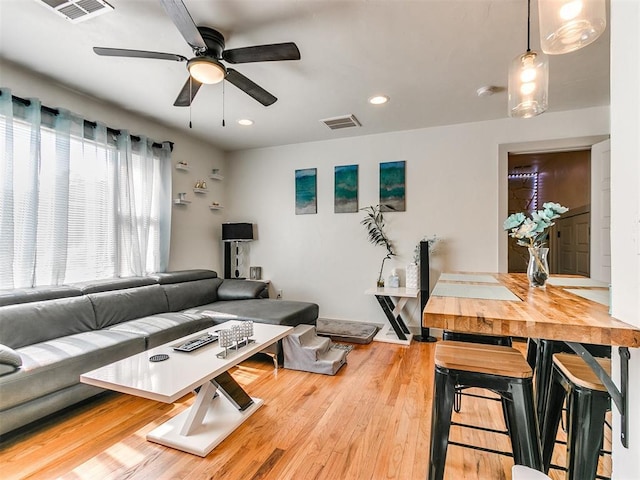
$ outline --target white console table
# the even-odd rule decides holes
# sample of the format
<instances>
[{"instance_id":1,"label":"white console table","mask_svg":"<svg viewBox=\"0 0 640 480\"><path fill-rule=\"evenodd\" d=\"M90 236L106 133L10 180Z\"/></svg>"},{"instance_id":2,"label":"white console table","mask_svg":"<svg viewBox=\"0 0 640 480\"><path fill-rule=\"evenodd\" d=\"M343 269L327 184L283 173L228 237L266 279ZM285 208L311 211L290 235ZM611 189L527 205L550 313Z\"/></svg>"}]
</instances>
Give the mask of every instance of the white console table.
<instances>
[{"instance_id":1,"label":"white console table","mask_svg":"<svg viewBox=\"0 0 640 480\"><path fill-rule=\"evenodd\" d=\"M409 299L418 298L420 291L417 289L411 289L403 287L392 288L390 287L380 287L368 290L365 293L369 295L374 295L378 301L389 322L378 332L374 338L375 341L408 345L411 343L412 335L402 317L401 314Z\"/></svg>"}]
</instances>

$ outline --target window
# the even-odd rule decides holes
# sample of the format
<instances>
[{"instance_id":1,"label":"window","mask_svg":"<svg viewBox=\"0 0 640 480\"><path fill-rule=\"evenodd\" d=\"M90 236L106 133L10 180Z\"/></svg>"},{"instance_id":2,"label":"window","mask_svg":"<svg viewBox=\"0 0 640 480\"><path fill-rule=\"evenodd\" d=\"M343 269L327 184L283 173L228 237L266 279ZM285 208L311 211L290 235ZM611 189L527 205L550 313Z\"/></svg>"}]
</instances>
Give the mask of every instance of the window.
<instances>
[{"instance_id":1,"label":"window","mask_svg":"<svg viewBox=\"0 0 640 480\"><path fill-rule=\"evenodd\" d=\"M170 214L170 149L168 144L160 146L145 138L133 142L126 131L117 136L100 124L90 128L83 119L62 111L55 115L41 111L39 104L33 101L27 107L11 102L11 96L3 89L0 98L0 184L0 289L58 284L113 277L139 275L165 270L167 261Z\"/></svg>"}]
</instances>

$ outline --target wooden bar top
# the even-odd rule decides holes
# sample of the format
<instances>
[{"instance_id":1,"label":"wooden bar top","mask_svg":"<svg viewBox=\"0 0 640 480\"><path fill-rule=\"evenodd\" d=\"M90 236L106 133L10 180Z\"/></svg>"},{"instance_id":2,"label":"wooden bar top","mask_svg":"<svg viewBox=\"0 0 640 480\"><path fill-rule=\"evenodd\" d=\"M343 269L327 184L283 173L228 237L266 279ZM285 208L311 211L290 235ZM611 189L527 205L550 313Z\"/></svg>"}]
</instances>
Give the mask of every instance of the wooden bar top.
<instances>
[{"instance_id":1,"label":"wooden bar top","mask_svg":"<svg viewBox=\"0 0 640 480\"><path fill-rule=\"evenodd\" d=\"M498 284L444 280L439 280L423 311L423 326L458 332L566 341L630 347L640 348L640 330L609 315L607 306L575 294L567 290L577 291L574 287L547 285L545 289L530 288L526 274L481 274L493 276ZM452 291L452 285L465 285L472 289L477 286L479 290L504 286L519 299L511 300L488 298L470 298L471 296L448 294L438 295L438 291ZM552 275L550 279L574 278L578 277Z\"/></svg>"}]
</instances>

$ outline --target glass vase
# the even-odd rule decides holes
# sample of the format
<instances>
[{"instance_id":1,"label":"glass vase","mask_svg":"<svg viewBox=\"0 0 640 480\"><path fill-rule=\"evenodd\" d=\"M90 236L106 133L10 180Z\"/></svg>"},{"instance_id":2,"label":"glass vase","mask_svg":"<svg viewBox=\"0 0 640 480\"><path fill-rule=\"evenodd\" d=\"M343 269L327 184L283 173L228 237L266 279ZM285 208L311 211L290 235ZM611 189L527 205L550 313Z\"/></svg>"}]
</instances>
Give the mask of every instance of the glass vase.
<instances>
[{"instance_id":1,"label":"glass vase","mask_svg":"<svg viewBox=\"0 0 640 480\"><path fill-rule=\"evenodd\" d=\"M531 287L541 288L545 288L546 282L549 276L548 257L549 248L545 247L535 247L531 248L528 248L529 254L529 259L527 271L528 280Z\"/></svg>"}]
</instances>

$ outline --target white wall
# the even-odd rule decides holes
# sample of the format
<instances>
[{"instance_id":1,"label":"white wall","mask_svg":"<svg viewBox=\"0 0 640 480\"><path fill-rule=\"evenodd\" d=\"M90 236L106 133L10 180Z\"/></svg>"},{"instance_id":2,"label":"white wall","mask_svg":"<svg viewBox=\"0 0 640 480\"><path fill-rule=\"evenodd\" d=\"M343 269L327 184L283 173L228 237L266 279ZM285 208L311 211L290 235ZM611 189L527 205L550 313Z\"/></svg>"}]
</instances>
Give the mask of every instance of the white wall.
<instances>
[{"instance_id":1,"label":"white wall","mask_svg":"<svg viewBox=\"0 0 640 480\"><path fill-rule=\"evenodd\" d=\"M498 242L505 235L501 229L504 214L499 207L499 145L604 135L609 134L609 112L606 106L569 112L551 113L529 120L509 119L252 150L237 152L228 156L231 181L228 188L229 221L249 221L258 224L259 239L251 244L251 265L262 265L264 277L272 280L274 288L283 290L283 298L315 301L320 305L322 317L383 323L384 317L374 298L363 293L375 284L380 263L385 251L368 243L364 227L359 224L363 213L333 214L333 178L335 165L359 164L359 206L363 207L378 203L378 171L380 162L402 160L407 161L407 212L386 214L389 236L397 247L398 256L385 266L386 277L394 266L402 268L411 260L414 247L422 237L435 234L443 239L431 261L432 271L497 271L499 264ZM294 215L294 171L299 168L318 168L318 215ZM412 327L419 328L419 306L414 302L409 304ZM438 275L432 272L432 285Z\"/></svg>"},{"instance_id":2,"label":"white wall","mask_svg":"<svg viewBox=\"0 0 640 480\"><path fill-rule=\"evenodd\" d=\"M224 173L225 163L223 152L211 145L169 127L54 83L51 79L35 74L6 61L0 60L0 86L11 89L13 94L24 98L35 97L40 99L43 105L63 108L74 112L89 120L101 122L112 128L129 130L133 134L144 135L157 141L174 141L173 159L175 164L178 160L185 160L190 166L190 172L173 170L172 192L188 192L187 198L193 201L191 205L184 207L173 206L169 270L192 268L211 268L222 273L222 250L220 244L220 225L223 219L223 211L216 212L209 210L208 205L214 200L225 203L225 183L209 180L207 176L213 168L220 168ZM206 179L210 192L205 196L195 196L192 189L197 179Z\"/></svg>"},{"instance_id":3,"label":"white wall","mask_svg":"<svg viewBox=\"0 0 640 480\"><path fill-rule=\"evenodd\" d=\"M612 299L613 316L640 328L640 110L640 2L629 0L612 0L611 5L611 174ZM619 416L615 408L613 418L613 479L640 479L640 413L637 408L640 398L640 384L637 380L640 374L640 357L638 349L631 349L631 359L629 367L630 383L629 401L630 449L625 449L620 442ZM614 379L619 379L619 357L614 350L613 359Z\"/></svg>"}]
</instances>

